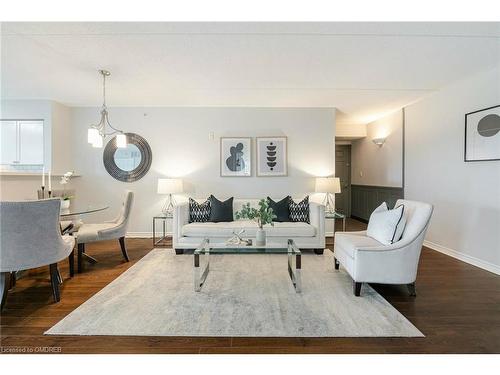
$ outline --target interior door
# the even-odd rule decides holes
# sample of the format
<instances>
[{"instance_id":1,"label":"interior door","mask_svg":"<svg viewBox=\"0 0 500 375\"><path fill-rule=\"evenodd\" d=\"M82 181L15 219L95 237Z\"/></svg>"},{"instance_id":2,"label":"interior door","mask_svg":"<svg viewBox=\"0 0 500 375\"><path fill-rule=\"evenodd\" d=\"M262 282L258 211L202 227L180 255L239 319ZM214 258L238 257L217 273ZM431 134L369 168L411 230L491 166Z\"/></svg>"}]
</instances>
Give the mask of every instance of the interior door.
<instances>
[{"instance_id":1,"label":"interior door","mask_svg":"<svg viewBox=\"0 0 500 375\"><path fill-rule=\"evenodd\" d=\"M350 218L351 212L351 165L350 161L351 157L351 145L335 145L335 176L340 178L341 193L335 195L335 207L336 211L341 212Z\"/></svg>"}]
</instances>

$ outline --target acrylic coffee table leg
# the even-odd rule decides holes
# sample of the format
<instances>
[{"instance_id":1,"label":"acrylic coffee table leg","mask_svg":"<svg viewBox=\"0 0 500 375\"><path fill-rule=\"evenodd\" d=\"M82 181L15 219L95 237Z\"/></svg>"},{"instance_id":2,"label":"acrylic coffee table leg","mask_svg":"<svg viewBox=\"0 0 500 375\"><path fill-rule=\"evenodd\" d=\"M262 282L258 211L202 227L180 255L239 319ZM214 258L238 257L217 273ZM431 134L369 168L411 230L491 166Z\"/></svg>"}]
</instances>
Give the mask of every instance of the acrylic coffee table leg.
<instances>
[{"instance_id":1,"label":"acrylic coffee table leg","mask_svg":"<svg viewBox=\"0 0 500 375\"><path fill-rule=\"evenodd\" d=\"M296 293L300 293L302 288L301 277L301 253L296 246L293 241L294 240L289 240L288 245L288 272L293 285L295 289Z\"/></svg>"},{"instance_id":2,"label":"acrylic coffee table leg","mask_svg":"<svg viewBox=\"0 0 500 375\"><path fill-rule=\"evenodd\" d=\"M200 254L197 254L195 250L194 257L194 288L196 292L200 292L209 272L209 254L207 253L204 258L206 259L206 263L204 267L200 267Z\"/></svg>"}]
</instances>

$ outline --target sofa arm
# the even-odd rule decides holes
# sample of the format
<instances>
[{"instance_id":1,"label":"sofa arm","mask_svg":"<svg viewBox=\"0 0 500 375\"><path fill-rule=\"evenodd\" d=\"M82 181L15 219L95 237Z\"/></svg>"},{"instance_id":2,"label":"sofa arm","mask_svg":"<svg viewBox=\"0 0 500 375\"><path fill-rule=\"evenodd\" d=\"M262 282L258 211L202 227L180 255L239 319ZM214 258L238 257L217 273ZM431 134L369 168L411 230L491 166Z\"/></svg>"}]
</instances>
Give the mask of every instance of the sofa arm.
<instances>
[{"instance_id":1,"label":"sofa arm","mask_svg":"<svg viewBox=\"0 0 500 375\"><path fill-rule=\"evenodd\" d=\"M173 234L173 247L175 248L176 244L178 240L182 235L182 227L189 223L189 207L188 202L184 202L176 205L174 209L173 218L173 226L172 230Z\"/></svg>"},{"instance_id":2,"label":"sofa arm","mask_svg":"<svg viewBox=\"0 0 500 375\"><path fill-rule=\"evenodd\" d=\"M314 202L309 202L309 208L310 224L316 228L317 232L316 236L322 238L324 242L325 232L325 206Z\"/></svg>"}]
</instances>

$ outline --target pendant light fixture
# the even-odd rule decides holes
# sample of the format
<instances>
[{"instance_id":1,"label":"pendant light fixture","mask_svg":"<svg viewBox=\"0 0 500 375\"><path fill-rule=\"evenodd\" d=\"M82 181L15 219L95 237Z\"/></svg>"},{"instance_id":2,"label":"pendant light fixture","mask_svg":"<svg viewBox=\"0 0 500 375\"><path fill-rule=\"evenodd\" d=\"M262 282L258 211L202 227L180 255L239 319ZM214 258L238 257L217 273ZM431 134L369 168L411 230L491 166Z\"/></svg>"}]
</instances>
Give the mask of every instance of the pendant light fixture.
<instances>
[{"instance_id":1,"label":"pendant light fixture","mask_svg":"<svg viewBox=\"0 0 500 375\"><path fill-rule=\"evenodd\" d=\"M115 128L110 124L108 117L108 112L106 104L106 77L110 76L110 72L105 70L99 70L99 72L103 78L103 105L102 105L100 122L96 125L91 125L88 130L88 143L97 148L103 148L104 138L107 136L116 134L116 146L119 148L127 148L127 138L123 131ZM108 133L106 130L106 124L111 129Z\"/></svg>"}]
</instances>

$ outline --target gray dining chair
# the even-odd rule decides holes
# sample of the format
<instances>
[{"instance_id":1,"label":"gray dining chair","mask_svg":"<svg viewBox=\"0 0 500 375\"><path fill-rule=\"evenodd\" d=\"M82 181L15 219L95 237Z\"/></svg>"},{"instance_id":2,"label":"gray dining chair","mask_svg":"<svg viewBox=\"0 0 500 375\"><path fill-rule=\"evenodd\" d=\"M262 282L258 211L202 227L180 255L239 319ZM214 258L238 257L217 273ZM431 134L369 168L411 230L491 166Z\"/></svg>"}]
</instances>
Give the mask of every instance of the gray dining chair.
<instances>
[{"instance_id":1,"label":"gray dining chair","mask_svg":"<svg viewBox=\"0 0 500 375\"><path fill-rule=\"evenodd\" d=\"M11 202L0 202L0 289L2 294L1 301L1 309L4 306L9 288L14 282L12 274L18 271L36 268L49 265L53 296L56 303L60 301L59 284L63 282L56 263L69 257L70 276L73 276L73 252L75 241L73 237L61 235L59 224L60 200L59 198L33 201Z\"/></svg>"},{"instance_id":2,"label":"gray dining chair","mask_svg":"<svg viewBox=\"0 0 500 375\"><path fill-rule=\"evenodd\" d=\"M81 224L81 219L79 224L77 226L73 220L62 220L60 223L61 234L70 234L77 230ZM51 193L51 197L54 198L58 197L59 198L65 195L75 196L75 190L53 190ZM38 199L44 199L48 197L48 192L38 189L37 192Z\"/></svg>"},{"instance_id":3,"label":"gray dining chair","mask_svg":"<svg viewBox=\"0 0 500 375\"><path fill-rule=\"evenodd\" d=\"M120 245L123 256L128 263L129 259L125 243L125 237L128 226L134 195L132 191L126 191L122 207L116 219L102 223L92 224L83 224L75 234L78 248L78 256L77 261L79 273L83 271L83 258L85 255L85 244L95 242L115 239L119 240ZM87 256L90 260L95 262L92 257Z\"/></svg>"}]
</instances>

